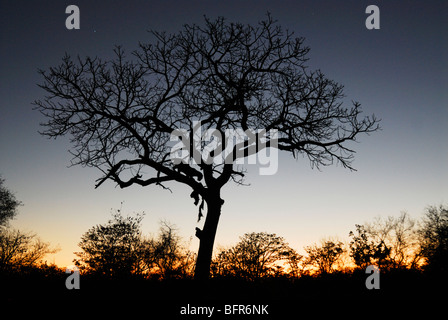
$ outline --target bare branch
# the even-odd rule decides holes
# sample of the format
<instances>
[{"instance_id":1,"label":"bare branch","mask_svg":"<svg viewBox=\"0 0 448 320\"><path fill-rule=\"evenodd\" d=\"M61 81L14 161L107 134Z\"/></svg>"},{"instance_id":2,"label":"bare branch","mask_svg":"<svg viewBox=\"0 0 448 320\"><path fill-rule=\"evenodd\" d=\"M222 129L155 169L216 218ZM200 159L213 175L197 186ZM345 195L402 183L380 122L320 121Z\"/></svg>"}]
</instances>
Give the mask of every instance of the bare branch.
<instances>
[{"instance_id":1,"label":"bare branch","mask_svg":"<svg viewBox=\"0 0 448 320\"><path fill-rule=\"evenodd\" d=\"M186 25L177 35L154 31L152 43L143 43L128 57L120 46L114 49L115 57L109 60L65 56L59 66L39 71L43 78L42 87L48 96L35 102L36 107L47 119L43 133L52 139L69 134L73 147L70 151L73 156L72 165L79 164L98 168L104 175L97 180L96 188L109 179L123 188L135 184L144 186L155 184L167 189L165 182L176 181L187 185L204 197L210 188L219 189L230 180L241 184L244 170L226 162L222 165L193 162L191 154L184 170L177 170L167 157L170 153L170 134L176 129L193 130L194 121L200 121L204 128L217 130L222 133L229 129L254 130L258 129L277 130L278 149L290 152L294 157L301 153L308 158L312 166L325 166L338 162L351 170L354 151L346 142L355 141L359 135L377 131L379 121L374 115L363 118L360 104L354 101L350 107L344 107L343 86L325 77L321 70L311 71L306 66L308 49L303 38L295 36L293 32L284 29L269 15L256 26L227 22L223 17L213 20L206 18L204 25ZM247 140L233 146L234 159L245 158L261 150L252 150ZM143 172L147 169L156 171L150 178ZM206 145L202 142L198 151L202 153ZM266 145L273 141L267 137Z\"/></svg>"}]
</instances>

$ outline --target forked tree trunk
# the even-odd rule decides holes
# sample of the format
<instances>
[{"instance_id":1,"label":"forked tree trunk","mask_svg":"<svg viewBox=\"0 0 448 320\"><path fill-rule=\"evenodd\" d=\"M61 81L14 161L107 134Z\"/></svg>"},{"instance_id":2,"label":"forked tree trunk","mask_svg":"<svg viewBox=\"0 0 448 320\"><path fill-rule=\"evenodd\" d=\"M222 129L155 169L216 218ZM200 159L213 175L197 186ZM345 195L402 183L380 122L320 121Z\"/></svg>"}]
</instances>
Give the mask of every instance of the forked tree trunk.
<instances>
[{"instance_id":1,"label":"forked tree trunk","mask_svg":"<svg viewBox=\"0 0 448 320\"><path fill-rule=\"evenodd\" d=\"M203 230L197 230L196 235L200 240L200 242L196 264L194 278L196 280L206 280L209 278L214 242L223 203L223 201L218 194L207 199L207 212Z\"/></svg>"}]
</instances>

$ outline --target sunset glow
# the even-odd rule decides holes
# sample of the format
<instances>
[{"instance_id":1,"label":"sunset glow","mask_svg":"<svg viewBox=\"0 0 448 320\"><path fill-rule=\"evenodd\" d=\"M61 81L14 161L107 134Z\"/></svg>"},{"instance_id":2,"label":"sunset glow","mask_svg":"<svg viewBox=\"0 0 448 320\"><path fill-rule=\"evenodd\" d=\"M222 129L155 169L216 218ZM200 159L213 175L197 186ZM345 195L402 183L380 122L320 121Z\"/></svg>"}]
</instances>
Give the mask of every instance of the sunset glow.
<instances>
[{"instance_id":1,"label":"sunset glow","mask_svg":"<svg viewBox=\"0 0 448 320\"><path fill-rule=\"evenodd\" d=\"M305 254L305 247L329 238L340 240L346 244L350 241L349 234L357 224L374 221L375 217L398 217L403 211L417 221L428 206L448 203L448 64L447 3L439 1L378 2L380 19L368 21L367 1L139 1L104 3L80 0L74 2L80 12L80 25L65 20L77 9L66 11L66 2L35 2L11 1L0 4L0 73L0 174L6 185L23 204L11 224L14 228L35 233L44 241L60 248L59 252L45 257L47 263L72 270L82 235L93 226L106 223L118 208L124 214L144 213L142 231L144 236L157 235L161 221L168 221L176 226L180 236L193 253L198 251L197 229L203 228L192 191L184 185L169 181L164 188L159 185L119 187L106 178L97 189L98 180L105 175L94 167L71 165L73 146L70 133L57 139L47 139L38 133L46 117L33 108L32 102L43 98L46 93L37 85L43 83L37 69L45 70L60 64L64 55L110 59L115 45L121 45L130 60L139 42L154 41L149 29L175 34L185 24L202 24L204 15L214 19L221 16L232 22L255 24L269 13L286 29L305 40L310 49L307 65L310 70L321 70L325 76L344 86L344 108L359 100L364 116L374 115L380 120L381 130L346 143L354 152L353 172L334 160L333 165L311 168L309 158L300 153L295 158L285 151L259 155L255 164L237 164L247 169L242 185L230 182L223 187L220 197L224 200L214 248L230 248L247 232L265 232L278 234L298 253ZM145 175L153 169L145 167L141 170ZM351 260L346 252L343 259Z\"/></svg>"}]
</instances>

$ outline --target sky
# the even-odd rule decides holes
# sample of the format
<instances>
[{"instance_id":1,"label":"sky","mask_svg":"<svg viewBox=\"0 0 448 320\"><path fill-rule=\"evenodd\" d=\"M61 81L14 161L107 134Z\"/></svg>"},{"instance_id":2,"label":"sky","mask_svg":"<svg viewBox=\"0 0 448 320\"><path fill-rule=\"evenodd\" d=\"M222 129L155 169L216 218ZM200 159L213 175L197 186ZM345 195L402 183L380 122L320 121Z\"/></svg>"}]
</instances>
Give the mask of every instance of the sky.
<instances>
[{"instance_id":1,"label":"sky","mask_svg":"<svg viewBox=\"0 0 448 320\"><path fill-rule=\"evenodd\" d=\"M420 218L427 205L448 204L448 32L448 1L289 1L54 1L20 1L1 0L0 8L0 175L6 180L5 184L23 204L11 225L15 228L33 233L62 250L46 259L63 267L71 265L82 234L94 225L107 223L113 211L121 208L124 214L146 212L141 226L145 235L156 234L162 219L174 223L193 251L198 249L198 240L194 236L198 212L186 186L171 184L172 193L154 186L120 189L110 181L95 189L95 180L102 174L96 169L77 166L69 168L71 158L69 136L50 141L38 133L43 116L33 109L32 102L46 94L36 84L43 82L37 71L58 65L65 54L106 58L111 57L115 44L130 52L149 39L148 29L176 32L185 24L202 23L204 14L211 18L222 16L231 21L252 24L265 18L267 11L284 27L302 37L311 49L308 63L311 69L320 69L327 77L344 85L347 107L353 100L361 102L365 115L374 114L381 119L382 131L359 137L359 142L350 144L356 151L353 172L336 165L316 170L303 158L294 159L288 154L280 153L278 173L270 176L260 176L255 165L248 166L247 186L225 185L221 197L225 200L214 247L234 245L245 232L269 232L282 236L297 251L328 236L345 240L355 224L367 222L378 216L396 216L405 210L413 218ZM67 5L76 4L80 10L80 30L68 30L65 25ZM380 29L367 30L365 23L369 15L365 11L369 4L377 5L380 11Z\"/></svg>"}]
</instances>

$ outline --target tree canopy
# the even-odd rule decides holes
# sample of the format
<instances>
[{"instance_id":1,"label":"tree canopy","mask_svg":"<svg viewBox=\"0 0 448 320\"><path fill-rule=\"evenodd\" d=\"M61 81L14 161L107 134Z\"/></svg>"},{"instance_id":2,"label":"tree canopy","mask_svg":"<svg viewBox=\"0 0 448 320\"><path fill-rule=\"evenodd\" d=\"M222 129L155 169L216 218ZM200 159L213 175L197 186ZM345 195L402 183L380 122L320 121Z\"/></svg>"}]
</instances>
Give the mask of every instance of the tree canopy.
<instances>
[{"instance_id":1,"label":"tree canopy","mask_svg":"<svg viewBox=\"0 0 448 320\"><path fill-rule=\"evenodd\" d=\"M247 233L240 238L240 242L231 248L222 250L218 253L213 263L214 274L227 276L229 275L239 277L244 279L253 280L269 276L274 276L283 272L284 264L294 256L296 258L296 253L286 242L283 238L274 234L263 232Z\"/></svg>"},{"instance_id":2,"label":"tree canopy","mask_svg":"<svg viewBox=\"0 0 448 320\"><path fill-rule=\"evenodd\" d=\"M113 215L113 219L109 220L107 224L94 226L84 233L79 244L82 251L75 254L80 258L75 260L77 265L91 273L108 277L117 277L128 276L134 273L139 273L142 246L140 224L142 219L142 215L124 217L118 212Z\"/></svg>"}]
</instances>

